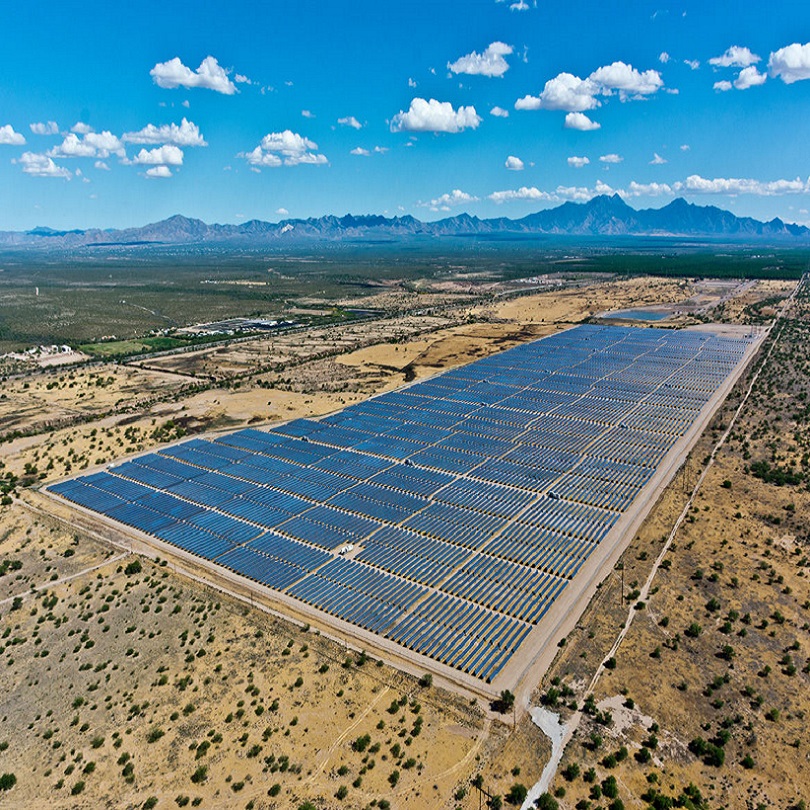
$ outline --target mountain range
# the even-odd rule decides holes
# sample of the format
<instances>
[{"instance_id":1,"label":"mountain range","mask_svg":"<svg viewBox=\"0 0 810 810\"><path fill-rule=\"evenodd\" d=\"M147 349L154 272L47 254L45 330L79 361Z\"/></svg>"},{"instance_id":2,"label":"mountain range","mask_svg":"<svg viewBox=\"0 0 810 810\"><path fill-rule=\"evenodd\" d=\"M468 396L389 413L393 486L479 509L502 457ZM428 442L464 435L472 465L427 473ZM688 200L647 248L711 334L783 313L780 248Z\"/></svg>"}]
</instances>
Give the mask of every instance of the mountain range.
<instances>
[{"instance_id":1,"label":"mountain range","mask_svg":"<svg viewBox=\"0 0 810 810\"><path fill-rule=\"evenodd\" d=\"M763 222L712 206L699 206L678 198L659 209L633 209L619 196L599 195L584 203L567 202L557 207L536 212L519 219L500 218L482 219L466 213L432 222L423 222L409 215L390 218L378 215L286 219L276 223L254 220L238 225L211 224L179 215L141 227L118 230L95 229L60 231L44 227L22 232L0 231L0 247L38 247L68 249L72 248L153 245L191 245L276 246L315 241L405 240L417 237L500 236L552 235L557 236L656 236L722 238L742 241L755 240L804 241L810 239L810 229L801 225L786 223L778 218Z\"/></svg>"}]
</instances>

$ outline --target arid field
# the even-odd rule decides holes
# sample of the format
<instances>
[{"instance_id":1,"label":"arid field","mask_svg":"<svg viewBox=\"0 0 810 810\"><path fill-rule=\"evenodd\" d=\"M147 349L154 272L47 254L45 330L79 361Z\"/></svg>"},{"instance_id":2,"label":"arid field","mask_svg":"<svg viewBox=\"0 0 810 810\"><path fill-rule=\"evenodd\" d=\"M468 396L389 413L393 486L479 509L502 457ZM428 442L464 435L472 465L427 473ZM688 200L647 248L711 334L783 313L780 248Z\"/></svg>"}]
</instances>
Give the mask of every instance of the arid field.
<instances>
[{"instance_id":1,"label":"arid field","mask_svg":"<svg viewBox=\"0 0 810 810\"><path fill-rule=\"evenodd\" d=\"M504 714L465 693L398 670L340 638L237 600L177 573L171 561L143 558L92 535L36 490L39 485L188 435L317 415L613 310L661 303L679 310L678 323L723 322L767 325L779 311L795 282L714 283L636 277L498 297L489 291L476 303L450 307L442 296L407 309L408 297L396 292L397 311L386 317L116 364L111 362L18 374L4 382L0 418L4 502L0 517L0 805L9 807L458 808L474 810L486 793L520 805L522 790L538 782L552 746L521 705ZM669 807L799 807L809 783L807 718L810 589L807 584L808 428L810 301L805 291L786 309L755 360L595 596L531 697L530 706L545 705L575 729L544 801L565 808ZM670 533L742 399L746 401L675 534ZM614 643L632 614L632 623L614 652ZM654 568L648 595L641 591Z\"/></svg>"}]
</instances>

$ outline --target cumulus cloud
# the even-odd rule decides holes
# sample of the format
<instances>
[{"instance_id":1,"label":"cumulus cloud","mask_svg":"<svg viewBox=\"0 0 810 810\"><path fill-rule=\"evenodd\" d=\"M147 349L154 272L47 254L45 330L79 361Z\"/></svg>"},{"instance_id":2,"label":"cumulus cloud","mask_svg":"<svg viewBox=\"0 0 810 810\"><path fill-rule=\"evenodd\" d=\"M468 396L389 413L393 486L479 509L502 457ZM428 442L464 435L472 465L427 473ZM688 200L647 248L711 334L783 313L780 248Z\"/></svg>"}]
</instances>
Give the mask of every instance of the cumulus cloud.
<instances>
[{"instance_id":1,"label":"cumulus cloud","mask_svg":"<svg viewBox=\"0 0 810 810\"><path fill-rule=\"evenodd\" d=\"M171 171L167 165L159 165L148 169L145 173L145 176L149 178L169 178L173 176Z\"/></svg>"},{"instance_id":2,"label":"cumulus cloud","mask_svg":"<svg viewBox=\"0 0 810 810\"><path fill-rule=\"evenodd\" d=\"M601 124L591 120L584 113L578 112L571 112L566 115L564 124L565 128L574 129L581 131L592 131L601 128Z\"/></svg>"},{"instance_id":3,"label":"cumulus cloud","mask_svg":"<svg viewBox=\"0 0 810 810\"><path fill-rule=\"evenodd\" d=\"M417 131L456 133L468 128L476 129L482 120L477 114L474 106L463 106L455 110L450 102L440 102L434 99L427 100L417 97L412 100L408 112L401 111L393 117L390 127L392 132L407 131Z\"/></svg>"},{"instance_id":4,"label":"cumulus cloud","mask_svg":"<svg viewBox=\"0 0 810 810\"><path fill-rule=\"evenodd\" d=\"M488 199L498 204L514 201L547 202L580 201L586 201L601 194L611 194L616 193L612 187L600 181L595 184L594 188L580 187L571 187L559 186L552 192L541 190L535 187L524 187L514 190L497 191L488 195Z\"/></svg>"},{"instance_id":5,"label":"cumulus cloud","mask_svg":"<svg viewBox=\"0 0 810 810\"><path fill-rule=\"evenodd\" d=\"M720 92L726 92L732 90L732 85L730 81L724 80L714 82L713 89Z\"/></svg>"},{"instance_id":6,"label":"cumulus cloud","mask_svg":"<svg viewBox=\"0 0 810 810\"><path fill-rule=\"evenodd\" d=\"M791 84L797 81L810 79L810 42L804 44L794 43L771 53L768 64L769 71L772 77L779 77L787 84Z\"/></svg>"},{"instance_id":7,"label":"cumulus cloud","mask_svg":"<svg viewBox=\"0 0 810 810\"><path fill-rule=\"evenodd\" d=\"M30 129L33 134L40 135L53 135L58 134L59 130L57 123L54 121L48 121L47 123L39 122L30 124Z\"/></svg>"},{"instance_id":8,"label":"cumulus cloud","mask_svg":"<svg viewBox=\"0 0 810 810\"><path fill-rule=\"evenodd\" d=\"M667 64L670 60L670 56L666 51L662 51L659 56L659 61L663 64Z\"/></svg>"},{"instance_id":9,"label":"cumulus cloud","mask_svg":"<svg viewBox=\"0 0 810 810\"><path fill-rule=\"evenodd\" d=\"M490 111L490 115L497 117L508 118L509 114L508 110L504 109L499 106L494 106Z\"/></svg>"},{"instance_id":10,"label":"cumulus cloud","mask_svg":"<svg viewBox=\"0 0 810 810\"><path fill-rule=\"evenodd\" d=\"M125 152L124 147L120 139L109 131L104 131L100 133L88 132L81 137L73 132L66 135L62 143L49 151L47 156L64 158L95 157L104 159L114 154L124 158Z\"/></svg>"},{"instance_id":11,"label":"cumulus cloud","mask_svg":"<svg viewBox=\"0 0 810 810\"><path fill-rule=\"evenodd\" d=\"M632 197L645 196L668 196L674 194L673 189L670 185L663 183L654 183L640 184L635 181L631 181L623 195Z\"/></svg>"},{"instance_id":12,"label":"cumulus cloud","mask_svg":"<svg viewBox=\"0 0 810 810\"><path fill-rule=\"evenodd\" d=\"M498 204L511 201L550 201L554 198L547 192L541 191L535 187L524 187L514 190L497 191L488 195L488 199Z\"/></svg>"},{"instance_id":13,"label":"cumulus cloud","mask_svg":"<svg viewBox=\"0 0 810 810\"><path fill-rule=\"evenodd\" d=\"M691 195L716 194L735 196L744 194L760 196L778 196L792 194L810 194L810 177L805 182L800 178L789 180L783 179L765 182L753 179L718 178L708 179L693 174L685 180L669 183L640 183L632 180L625 189L615 189L599 180L593 188L572 186L559 186L552 191L541 190L535 187L524 187L514 190L497 191L488 195L488 199L498 204L513 201L546 202L558 203L566 200L580 202L586 201L600 194L617 194L623 198L648 197L665 197L677 194Z\"/></svg>"},{"instance_id":14,"label":"cumulus cloud","mask_svg":"<svg viewBox=\"0 0 810 810\"><path fill-rule=\"evenodd\" d=\"M23 153L18 162L22 165L22 171L27 174L38 177L59 178L70 180L72 176L71 172L67 169L59 166L47 155L28 152Z\"/></svg>"},{"instance_id":15,"label":"cumulus cloud","mask_svg":"<svg viewBox=\"0 0 810 810\"><path fill-rule=\"evenodd\" d=\"M776 196L787 194L806 193L810 192L810 178L804 182L799 178L792 180L781 179L774 181L765 182L748 178L720 178L708 179L698 175L690 175L681 188L691 193L737 195L748 194L758 196Z\"/></svg>"},{"instance_id":16,"label":"cumulus cloud","mask_svg":"<svg viewBox=\"0 0 810 810\"><path fill-rule=\"evenodd\" d=\"M663 81L659 73L654 70L640 71L621 61L616 61L609 65L601 67L592 73L589 80L595 83L604 95L610 95L613 91L618 91L623 100L627 97L643 96L656 93L663 85Z\"/></svg>"},{"instance_id":17,"label":"cumulus cloud","mask_svg":"<svg viewBox=\"0 0 810 810\"><path fill-rule=\"evenodd\" d=\"M215 57L208 55L194 72L177 57L163 63L157 63L150 72L155 84L163 88L170 89L180 87L209 89L223 94L230 95L238 92L236 85L228 78L229 71L221 67Z\"/></svg>"},{"instance_id":18,"label":"cumulus cloud","mask_svg":"<svg viewBox=\"0 0 810 810\"><path fill-rule=\"evenodd\" d=\"M600 162L610 164L617 164L622 162L624 158L619 155L614 153L610 153L599 157Z\"/></svg>"},{"instance_id":19,"label":"cumulus cloud","mask_svg":"<svg viewBox=\"0 0 810 810\"><path fill-rule=\"evenodd\" d=\"M138 131L125 133L122 137L122 141L139 144L172 144L185 147L205 147L207 143L201 134L198 126L184 117L179 125L174 123L158 126L150 124Z\"/></svg>"},{"instance_id":20,"label":"cumulus cloud","mask_svg":"<svg viewBox=\"0 0 810 810\"><path fill-rule=\"evenodd\" d=\"M524 163L520 158L511 155L506 158L505 164L505 168L515 171L519 171L524 169Z\"/></svg>"},{"instance_id":21,"label":"cumulus cloud","mask_svg":"<svg viewBox=\"0 0 810 810\"><path fill-rule=\"evenodd\" d=\"M74 124L71 128L71 132L78 134L83 135L94 132L94 128L88 124L80 121Z\"/></svg>"},{"instance_id":22,"label":"cumulus cloud","mask_svg":"<svg viewBox=\"0 0 810 810\"><path fill-rule=\"evenodd\" d=\"M111 170L109 166L105 161L98 160L94 163L94 167L99 170L107 171Z\"/></svg>"},{"instance_id":23,"label":"cumulus cloud","mask_svg":"<svg viewBox=\"0 0 810 810\"><path fill-rule=\"evenodd\" d=\"M10 124L0 126L0 144L7 145L22 145L26 143L25 137L20 133L16 132Z\"/></svg>"},{"instance_id":24,"label":"cumulus cloud","mask_svg":"<svg viewBox=\"0 0 810 810\"><path fill-rule=\"evenodd\" d=\"M371 155L370 151L361 147L356 147L350 151L350 154L358 156L365 156L367 157Z\"/></svg>"},{"instance_id":25,"label":"cumulus cloud","mask_svg":"<svg viewBox=\"0 0 810 810\"><path fill-rule=\"evenodd\" d=\"M338 119L338 124L342 126L347 126L358 130L362 128L362 124L353 116L346 116Z\"/></svg>"},{"instance_id":26,"label":"cumulus cloud","mask_svg":"<svg viewBox=\"0 0 810 810\"><path fill-rule=\"evenodd\" d=\"M283 207L279 207L281 208L276 209L275 213L278 215L283 216L287 216L289 215L289 211L285 208Z\"/></svg>"},{"instance_id":27,"label":"cumulus cloud","mask_svg":"<svg viewBox=\"0 0 810 810\"><path fill-rule=\"evenodd\" d=\"M477 202L479 198L471 195L459 189L455 189L450 192L442 195L425 204L435 211L440 210L446 211L453 207L468 204L473 202Z\"/></svg>"},{"instance_id":28,"label":"cumulus cloud","mask_svg":"<svg viewBox=\"0 0 810 810\"><path fill-rule=\"evenodd\" d=\"M591 163L590 162L589 158L584 156L572 156L567 158L567 162L569 166L576 168L581 168Z\"/></svg>"},{"instance_id":29,"label":"cumulus cloud","mask_svg":"<svg viewBox=\"0 0 810 810\"><path fill-rule=\"evenodd\" d=\"M302 117L304 117L308 119L312 119L316 117L315 116L311 111L307 109L303 109L301 112Z\"/></svg>"},{"instance_id":30,"label":"cumulus cloud","mask_svg":"<svg viewBox=\"0 0 810 810\"><path fill-rule=\"evenodd\" d=\"M168 144L150 150L142 149L130 162L131 164L148 165L156 166L161 164L178 166L183 164L184 153L178 146Z\"/></svg>"},{"instance_id":31,"label":"cumulus cloud","mask_svg":"<svg viewBox=\"0 0 810 810\"><path fill-rule=\"evenodd\" d=\"M740 67L744 68L757 63L762 60L759 56L753 53L746 47L735 46L730 47L720 56L709 59L709 63L716 67Z\"/></svg>"},{"instance_id":32,"label":"cumulus cloud","mask_svg":"<svg viewBox=\"0 0 810 810\"><path fill-rule=\"evenodd\" d=\"M538 96L526 95L516 101L515 108L519 110L560 110L570 112L581 112L597 108L601 103L598 96L611 96L617 92L621 100L636 99L653 94L663 87L663 81L657 70L639 71L624 62L617 61L608 65L600 67L585 79L564 71L546 82L543 90Z\"/></svg>"},{"instance_id":33,"label":"cumulus cloud","mask_svg":"<svg viewBox=\"0 0 810 810\"><path fill-rule=\"evenodd\" d=\"M689 151L691 147L690 146L689 144L683 144L679 147L681 151Z\"/></svg>"},{"instance_id":34,"label":"cumulus cloud","mask_svg":"<svg viewBox=\"0 0 810 810\"><path fill-rule=\"evenodd\" d=\"M474 51L467 55L461 57L454 62L447 64L447 68L454 74L482 75L489 77L501 77L510 68L504 57L513 54L513 47L503 42L497 41L492 43L480 54Z\"/></svg>"},{"instance_id":35,"label":"cumulus cloud","mask_svg":"<svg viewBox=\"0 0 810 810\"><path fill-rule=\"evenodd\" d=\"M655 152L652 160L648 161L650 165L664 165L669 161Z\"/></svg>"},{"instance_id":36,"label":"cumulus cloud","mask_svg":"<svg viewBox=\"0 0 810 810\"><path fill-rule=\"evenodd\" d=\"M694 71L699 69L700 65L701 64L699 60L690 60L686 59L688 60L684 60L684 64L690 67L690 69Z\"/></svg>"},{"instance_id":37,"label":"cumulus cloud","mask_svg":"<svg viewBox=\"0 0 810 810\"><path fill-rule=\"evenodd\" d=\"M758 86L764 84L767 79L767 74L763 73L759 73L755 65L742 69L734 82L734 87L740 90L744 90L754 86Z\"/></svg>"},{"instance_id":38,"label":"cumulus cloud","mask_svg":"<svg viewBox=\"0 0 810 810\"><path fill-rule=\"evenodd\" d=\"M282 165L291 166L302 164L320 165L328 162L326 156L315 151L319 148L316 143L288 129L281 132L268 133L253 151L245 153L239 153L239 157L245 158L252 167L277 167Z\"/></svg>"},{"instance_id":39,"label":"cumulus cloud","mask_svg":"<svg viewBox=\"0 0 810 810\"><path fill-rule=\"evenodd\" d=\"M595 97L599 89L590 79L582 79L570 73L564 72L546 82L543 90L539 96L528 95L516 101L515 108L519 110L532 110L541 109L552 110L581 111L593 109L599 105L599 101Z\"/></svg>"}]
</instances>

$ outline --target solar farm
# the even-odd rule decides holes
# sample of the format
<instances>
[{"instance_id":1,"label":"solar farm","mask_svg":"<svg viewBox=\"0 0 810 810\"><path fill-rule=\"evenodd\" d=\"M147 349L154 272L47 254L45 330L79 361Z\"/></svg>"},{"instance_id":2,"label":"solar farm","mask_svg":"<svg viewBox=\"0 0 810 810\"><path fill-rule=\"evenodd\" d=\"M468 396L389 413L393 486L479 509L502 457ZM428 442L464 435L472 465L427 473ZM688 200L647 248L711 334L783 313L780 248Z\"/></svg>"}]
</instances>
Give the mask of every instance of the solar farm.
<instances>
[{"instance_id":1,"label":"solar farm","mask_svg":"<svg viewBox=\"0 0 810 810\"><path fill-rule=\"evenodd\" d=\"M245 429L213 439L195 438L49 487L50 493L268 589L308 611L318 610L375 636L487 684L496 678L612 531L681 440L697 425L717 393L736 373L754 340L707 331L584 325L509 350L318 419L301 419L269 429Z\"/></svg>"}]
</instances>

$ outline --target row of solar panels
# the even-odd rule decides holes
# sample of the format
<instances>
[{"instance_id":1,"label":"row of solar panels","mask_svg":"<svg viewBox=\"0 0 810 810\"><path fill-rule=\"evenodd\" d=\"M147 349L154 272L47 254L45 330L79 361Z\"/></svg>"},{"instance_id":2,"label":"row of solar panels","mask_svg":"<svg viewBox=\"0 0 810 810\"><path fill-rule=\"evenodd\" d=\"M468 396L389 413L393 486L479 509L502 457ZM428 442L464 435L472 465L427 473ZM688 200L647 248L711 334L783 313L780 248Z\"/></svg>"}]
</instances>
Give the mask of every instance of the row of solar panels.
<instances>
[{"instance_id":1,"label":"row of solar panels","mask_svg":"<svg viewBox=\"0 0 810 810\"><path fill-rule=\"evenodd\" d=\"M746 344L706 334L585 326L516 348L397 392L388 393L320 420L297 420L269 431L243 430L213 441L195 439L50 488L57 494L403 645L490 682L654 473L655 466L692 422L719 383L733 368ZM351 542L358 547L349 559L335 556L335 550Z\"/></svg>"}]
</instances>

